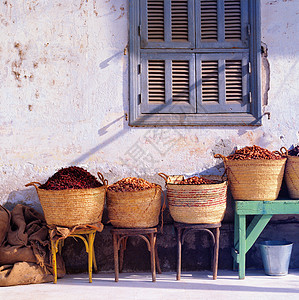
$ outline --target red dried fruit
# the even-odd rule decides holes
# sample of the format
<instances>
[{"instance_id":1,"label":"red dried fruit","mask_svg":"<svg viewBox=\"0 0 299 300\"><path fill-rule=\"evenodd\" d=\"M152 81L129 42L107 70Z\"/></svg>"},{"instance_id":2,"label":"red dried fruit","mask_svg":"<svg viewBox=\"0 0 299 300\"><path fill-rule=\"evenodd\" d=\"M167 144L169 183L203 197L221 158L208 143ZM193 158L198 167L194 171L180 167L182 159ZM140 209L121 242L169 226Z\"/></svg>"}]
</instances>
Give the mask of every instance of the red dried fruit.
<instances>
[{"instance_id":1,"label":"red dried fruit","mask_svg":"<svg viewBox=\"0 0 299 300\"><path fill-rule=\"evenodd\" d=\"M87 171L80 167L74 166L69 167L61 169L48 179L47 182L40 186L39 188L47 190L54 190L75 189L84 189L101 187L102 185L94 176Z\"/></svg>"},{"instance_id":2,"label":"red dried fruit","mask_svg":"<svg viewBox=\"0 0 299 300\"><path fill-rule=\"evenodd\" d=\"M280 153L276 151L272 152L259 146L254 145L252 146L248 146L241 149L235 151L235 153L228 156L227 157L228 160L242 160L261 159L265 159L270 160L274 159L275 160L284 158Z\"/></svg>"}]
</instances>

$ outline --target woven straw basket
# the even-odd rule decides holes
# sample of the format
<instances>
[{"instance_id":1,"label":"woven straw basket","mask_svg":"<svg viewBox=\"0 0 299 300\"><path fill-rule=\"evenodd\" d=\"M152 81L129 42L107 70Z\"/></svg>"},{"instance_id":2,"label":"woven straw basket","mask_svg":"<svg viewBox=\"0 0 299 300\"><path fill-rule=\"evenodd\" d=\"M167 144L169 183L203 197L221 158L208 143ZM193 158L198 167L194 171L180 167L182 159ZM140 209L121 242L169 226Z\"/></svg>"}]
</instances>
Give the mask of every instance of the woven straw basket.
<instances>
[{"instance_id":1,"label":"woven straw basket","mask_svg":"<svg viewBox=\"0 0 299 300\"><path fill-rule=\"evenodd\" d=\"M284 147L282 147L281 150L282 152L284 149L287 155L287 160L285 170L285 179L288 191L290 198L295 199L299 199L299 157L297 156L292 156L288 155L288 150Z\"/></svg>"},{"instance_id":2,"label":"woven straw basket","mask_svg":"<svg viewBox=\"0 0 299 300\"><path fill-rule=\"evenodd\" d=\"M163 173L158 173L165 180L167 191L167 196L170 213L175 222L199 224L200 223L208 223L210 224L222 222L226 209L227 193L227 181L213 184L187 185L176 184L175 181L180 180L180 176L169 176Z\"/></svg>"},{"instance_id":3,"label":"woven straw basket","mask_svg":"<svg viewBox=\"0 0 299 300\"><path fill-rule=\"evenodd\" d=\"M223 159L230 189L234 200L252 200L269 201L277 199L281 186L283 178L286 160L286 158L275 160L258 159L248 160L230 160L220 154L216 154L214 158L221 158Z\"/></svg>"},{"instance_id":4,"label":"woven straw basket","mask_svg":"<svg viewBox=\"0 0 299 300\"><path fill-rule=\"evenodd\" d=\"M103 187L84 189L49 190L41 189L39 187L41 184L37 182L31 182L25 186L35 186L42 207L44 212L45 218L48 225L53 225L67 227L72 227L78 225L94 224L101 221L105 202L105 198L107 186L107 180L104 179L102 174L98 173L101 180L103 178Z\"/></svg>"},{"instance_id":5,"label":"woven straw basket","mask_svg":"<svg viewBox=\"0 0 299 300\"><path fill-rule=\"evenodd\" d=\"M108 216L111 223L114 227L127 228L144 228L157 226L159 222L159 217L161 206L161 186L157 185L155 186L157 187L139 191L118 192L107 190L107 202Z\"/></svg>"}]
</instances>

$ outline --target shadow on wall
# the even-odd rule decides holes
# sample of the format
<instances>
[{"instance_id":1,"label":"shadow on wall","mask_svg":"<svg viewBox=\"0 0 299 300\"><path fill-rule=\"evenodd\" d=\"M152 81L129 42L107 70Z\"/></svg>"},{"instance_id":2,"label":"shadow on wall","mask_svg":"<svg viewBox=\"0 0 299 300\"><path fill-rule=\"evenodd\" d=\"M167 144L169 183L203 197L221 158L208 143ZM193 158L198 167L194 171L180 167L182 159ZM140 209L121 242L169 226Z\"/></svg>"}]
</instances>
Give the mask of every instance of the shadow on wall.
<instances>
[{"instance_id":1,"label":"shadow on wall","mask_svg":"<svg viewBox=\"0 0 299 300\"><path fill-rule=\"evenodd\" d=\"M110 61L111 61L118 56L124 53L121 51L118 52L112 56L105 60L100 63L99 66L102 70L103 69L109 66Z\"/></svg>"},{"instance_id":2,"label":"shadow on wall","mask_svg":"<svg viewBox=\"0 0 299 300\"><path fill-rule=\"evenodd\" d=\"M80 163L88 159L89 157L108 145L116 140L121 136L128 132L130 128L124 128L119 131L104 141L88 151L69 163L70 166L79 164ZM125 114L124 116L118 118L107 125L98 130L99 137L100 136L102 136L106 134L108 128L118 121L124 118L125 118Z\"/></svg>"},{"instance_id":3,"label":"shadow on wall","mask_svg":"<svg viewBox=\"0 0 299 300\"><path fill-rule=\"evenodd\" d=\"M6 201L3 206L9 210L11 210L18 204L22 204L30 207L43 214L43 211L36 191L35 188L25 188L27 189L23 189L15 191L10 192Z\"/></svg>"}]
</instances>

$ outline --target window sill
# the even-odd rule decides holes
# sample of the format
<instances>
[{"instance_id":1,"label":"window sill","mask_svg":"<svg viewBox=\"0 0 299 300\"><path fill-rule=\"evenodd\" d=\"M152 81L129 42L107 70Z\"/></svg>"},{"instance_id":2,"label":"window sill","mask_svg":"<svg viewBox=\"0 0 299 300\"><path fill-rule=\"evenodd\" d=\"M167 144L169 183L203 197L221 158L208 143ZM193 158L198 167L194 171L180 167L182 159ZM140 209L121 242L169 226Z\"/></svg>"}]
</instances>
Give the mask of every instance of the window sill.
<instances>
[{"instance_id":1,"label":"window sill","mask_svg":"<svg viewBox=\"0 0 299 300\"><path fill-rule=\"evenodd\" d=\"M131 115L129 124L130 126L143 127L170 126L262 126L262 117L257 118L250 114L239 114L186 114L154 114L156 115L148 114L141 114L135 117Z\"/></svg>"}]
</instances>

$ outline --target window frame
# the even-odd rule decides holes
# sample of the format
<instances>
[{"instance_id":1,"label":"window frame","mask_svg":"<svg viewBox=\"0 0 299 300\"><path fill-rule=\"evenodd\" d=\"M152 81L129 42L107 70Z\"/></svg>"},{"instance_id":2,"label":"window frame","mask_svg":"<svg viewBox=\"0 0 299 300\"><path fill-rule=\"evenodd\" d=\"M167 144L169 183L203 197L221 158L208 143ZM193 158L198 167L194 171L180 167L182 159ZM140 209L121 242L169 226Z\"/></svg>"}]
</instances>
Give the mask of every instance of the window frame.
<instances>
[{"instance_id":1,"label":"window frame","mask_svg":"<svg viewBox=\"0 0 299 300\"><path fill-rule=\"evenodd\" d=\"M248 6L249 10L250 35L249 56L251 67L250 81L248 86L251 91L251 99L250 103L251 109L251 113L227 113L229 112L208 114L202 113L176 113L159 113L160 110L158 105L149 113L142 113L141 108L141 97L142 93L141 72L141 42L140 31L145 30L140 27L141 23L140 0L130 0L129 13L129 107L129 126L145 126L149 127L162 126L235 126L249 125L256 126L262 125L261 85L261 23L260 0L249 0ZM162 52L175 53L175 49L157 49L156 53ZM185 53L195 54L203 52L201 48L194 51L186 49ZM142 49L142 53L153 53L153 49ZM219 49L218 53L224 52L228 53L230 49ZM205 53L210 52L206 49Z\"/></svg>"}]
</instances>

